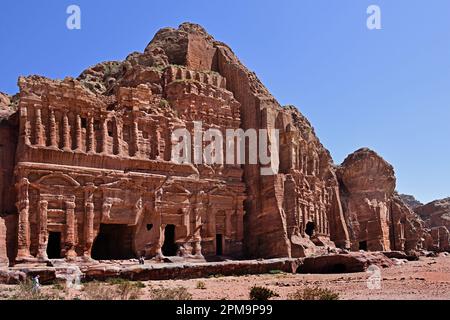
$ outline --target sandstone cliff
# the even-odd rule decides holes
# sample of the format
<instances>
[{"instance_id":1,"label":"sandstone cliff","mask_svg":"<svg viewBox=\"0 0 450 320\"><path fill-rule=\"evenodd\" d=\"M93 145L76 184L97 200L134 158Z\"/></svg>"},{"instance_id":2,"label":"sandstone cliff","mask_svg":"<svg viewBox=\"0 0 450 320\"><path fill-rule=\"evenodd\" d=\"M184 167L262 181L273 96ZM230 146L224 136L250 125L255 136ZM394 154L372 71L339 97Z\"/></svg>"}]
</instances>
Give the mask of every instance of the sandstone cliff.
<instances>
[{"instance_id":1,"label":"sandstone cliff","mask_svg":"<svg viewBox=\"0 0 450 320\"><path fill-rule=\"evenodd\" d=\"M103 62L87 69L76 79L53 80L38 76L20 77L19 82L20 93L15 98L0 94L0 121L1 170L0 191L0 214L16 213L16 220L8 218L9 256L17 255L24 261L34 258L45 260L50 255L72 259L78 256L97 259L127 258L143 254L149 257L180 256L194 258L205 256L256 257L300 257L325 252L331 247L386 251L419 249L427 236L421 220L395 193L396 178L392 166L371 150L362 149L349 156L342 165L336 168L328 151L321 143L308 120L293 106L281 106L256 76L243 65L228 46L216 40L199 25L185 23L177 27L159 30L143 52L134 52L123 61ZM267 129L269 133L277 129L280 135L279 158L270 160L279 162L279 171L268 175L262 173L262 169L269 169L267 163L223 164L175 163L172 159L172 131L183 128L192 134L197 121L202 121L205 129L216 129L223 133L227 129ZM185 152L195 157L196 149ZM250 156L246 145L247 161Z\"/></svg>"},{"instance_id":2,"label":"sandstone cliff","mask_svg":"<svg viewBox=\"0 0 450 320\"><path fill-rule=\"evenodd\" d=\"M258 79L255 73L249 71L239 60L228 46L212 38L201 26L185 22L178 29L168 28L160 30L142 53L131 53L124 62L106 62L84 71L79 78L80 82L95 94L111 95L122 87L135 87L145 84L155 94L161 94L168 102L168 106L174 108L178 114L184 114L189 107L179 102L179 90L184 90L185 83L198 83L203 76L198 76L198 72L204 72L212 77L216 75L224 78L222 85L231 92L240 105L241 119L240 127L245 130L250 129L279 129L281 133L280 174L269 176L260 176L261 165L244 165L244 173L248 197L245 203L246 212L245 221L246 236L245 241L246 255L256 257L299 256L314 252L317 243L322 246L331 238L339 246L344 247L348 246L348 236L341 208L337 181L332 168L332 161L328 152L320 143L311 125L295 107L290 106L283 108ZM175 77L179 78L178 83L171 83L166 79L168 70L172 70L174 66L182 66L180 70L173 71ZM306 226L309 222L312 229L311 234L306 234Z\"/></svg>"},{"instance_id":3,"label":"sandstone cliff","mask_svg":"<svg viewBox=\"0 0 450 320\"><path fill-rule=\"evenodd\" d=\"M425 222L428 227L435 227L444 226L450 229L450 198L446 198L444 199L436 200L424 205L419 206L414 209L416 213L418 213Z\"/></svg>"},{"instance_id":4,"label":"sandstone cliff","mask_svg":"<svg viewBox=\"0 0 450 320\"><path fill-rule=\"evenodd\" d=\"M5 221L1 216L0 218L0 267L8 264L7 247L7 240L6 242L7 237L7 233Z\"/></svg>"},{"instance_id":5,"label":"sandstone cliff","mask_svg":"<svg viewBox=\"0 0 450 320\"><path fill-rule=\"evenodd\" d=\"M20 77L19 83L20 92L12 106L10 97L2 94L3 114L10 119L1 126L3 147L7 149L1 165L4 174L0 187L3 196L0 211L6 213L19 211L16 241L17 248L11 247L10 252L18 251L19 260L27 260L31 256L45 260L51 247L55 256L115 257L132 256L144 253L148 256L179 254L184 256L225 255L236 257L298 257L326 251L329 246L349 247L349 237L341 202L338 183L330 154L321 144L308 120L293 106L282 107L255 75L243 65L228 46L214 39L199 25L185 23L177 28L161 28L143 52L134 52L123 61L102 62L83 71L77 79L52 80L38 76ZM196 121L203 121L204 129L214 128L223 132L227 129L268 129L269 135L275 129L280 130L280 159L271 154L272 161L279 161L279 171L269 175L261 174L262 169L269 169L266 163L220 165L173 163L171 134L174 129L185 129L192 133ZM114 233L114 253L109 248L112 243L97 244ZM62 238L54 244L50 235ZM247 161L250 156L246 145Z\"/></svg>"},{"instance_id":6,"label":"sandstone cliff","mask_svg":"<svg viewBox=\"0 0 450 320\"><path fill-rule=\"evenodd\" d=\"M403 202L395 192L396 180L393 167L376 153L369 149L363 148L348 156L337 171L341 189L342 204L349 228L352 245L352 249L356 250L360 249L374 251L403 250L413 250L421 248L424 235L423 224L419 217L410 209Z\"/></svg>"},{"instance_id":7,"label":"sandstone cliff","mask_svg":"<svg viewBox=\"0 0 450 320\"><path fill-rule=\"evenodd\" d=\"M431 241L430 239L429 250L443 251L441 250L450 251L450 198L446 198L444 199L436 200L424 205L418 206L413 210L425 221L425 226L430 229Z\"/></svg>"}]
</instances>

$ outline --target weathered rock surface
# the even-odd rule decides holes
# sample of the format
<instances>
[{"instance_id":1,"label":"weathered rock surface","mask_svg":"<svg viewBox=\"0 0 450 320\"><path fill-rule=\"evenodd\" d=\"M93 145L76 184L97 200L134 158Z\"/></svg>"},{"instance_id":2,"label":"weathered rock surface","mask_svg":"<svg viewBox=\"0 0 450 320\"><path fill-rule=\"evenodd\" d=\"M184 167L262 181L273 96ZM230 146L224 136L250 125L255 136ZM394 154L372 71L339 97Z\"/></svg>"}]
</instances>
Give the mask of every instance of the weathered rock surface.
<instances>
[{"instance_id":1,"label":"weathered rock surface","mask_svg":"<svg viewBox=\"0 0 450 320\"><path fill-rule=\"evenodd\" d=\"M14 110L11 106L11 97L8 95L4 93L0 92L0 121L2 121L2 119L8 118L13 112L14 114Z\"/></svg>"},{"instance_id":2,"label":"weathered rock surface","mask_svg":"<svg viewBox=\"0 0 450 320\"><path fill-rule=\"evenodd\" d=\"M450 229L450 198L443 199L437 200L421 206L419 206L414 209L416 213L418 213L424 221L427 227L431 227L429 228L444 226Z\"/></svg>"},{"instance_id":3,"label":"weathered rock surface","mask_svg":"<svg viewBox=\"0 0 450 320\"><path fill-rule=\"evenodd\" d=\"M340 183L342 203L349 227L352 249L357 250L359 249L373 251L402 250L413 250L422 248L424 233L422 222L418 216L405 205L395 192L396 180L393 167L372 150L363 148L348 156L337 171Z\"/></svg>"},{"instance_id":4,"label":"weathered rock surface","mask_svg":"<svg viewBox=\"0 0 450 320\"><path fill-rule=\"evenodd\" d=\"M333 247L374 250L416 250L424 241L433 242L432 236L423 231L422 222L395 193L395 177L393 168L373 151L362 149L349 156L336 171L329 153L317 137L310 122L293 106L282 107L255 75L243 65L228 46L214 39L199 25L184 23L176 29L166 28L159 31L143 52L133 52L123 61L103 62L87 69L76 79L52 80L38 76L20 77L19 94L13 97L0 95L0 215L6 216L9 259L25 262L46 261L51 258L111 260L135 258L142 255L163 261L167 255L202 261L204 256L220 256L256 258L303 257L326 252ZM200 134L211 128L223 134L227 130L278 129L280 141L279 157L271 153L271 162L280 164L278 172L263 174L270 167L260 162L240 164L204 163L202 155L199 163L192 163L199 150L188 145L183 164L173 160L175 150L172 134L177 129L193 134L199 121L203 123Z\"/></svg>"},{"instance_id":5,"label":"weathered rock surface","mask_svg":"<svg viewBox=\"0 0 450 320\"><path fill-rule=\"evenodd\" d=\"M36 266L20 266L8 269L0 269L0 283L12 284L16 284L26 279L39 275L41 284L51 283L54 281L64 281L68 276L74 280L77 276L81 280L89 281L96 280L102 281L112 278L119 278L137 281L160 280L188 279L203 278L218 275L223 276L257 274L264 274L274 270L290 273L295 273L298 267L302 262L301 258L297 259L280 258L280 259L259 260L245 261L231 261L199 263L156 264L136 265L124 265L111 263L83 264L75 268L70 263L60 264L52 267Z\"/></svg>"},{"instance_id":6,"label":"weathered rock surface","mask_svg":"<svg viewBox=\"0 0 450 320\"><path fill-rule=\"evenodd\" d=\"M414 210L424 221L425 226L429 229L430 236L427 239L427 249L437 251L450 251L450 198L445 199L437 200L421 206L416 207Z\"/></svg>"},{"instance_id":7,"label":"weathered rock surface","mask_svg":"<svg viewBox=\"0 0 450 320\"><path fill-rule=\"evenodd\" d=\"M340 273L344 273L365 272L370 265L375 265L382 268L393 266L393 261L381 253L355 252L351 252L353 253L345 254L328 255L313 257L309 257L305 258L297 270L297 273L325 274Z\"/></svg>"},{"instance_id":8,"label":"weathered rock surface","mask_svg":"<svg viewBox=\"0 0 450 320\"><path fill-rule=\"evenodd\" d=\"M79 257L102 259L121 259L144 255L148 257L181 256L188 258L219 255L235 257L300 257L327 251L326 247L349 247L349 237L339 194L339 187L330 155L317 138L310 123L294 106L282 107L253 73L243 65L228 46L214 39L199 25L184 23L178 29L166 28L159 31L142 53L132 53L123 61L104 62L87 69L76 79L68 78L58 81L38 76L20 77L19 82L20 93L13 98L1 95L3 109L16 110L0 128L4 156L1 160L2 177L0 189L3 194L0 213L18 213L15 239L11 239L9 252L17 252L17 261L45 261L48 257L73 259ZM174 162L172 134L175 129L183 129L192 134L198 121L202 121L203 131L212 128L224 133L228 129L279 129L281 143L279 160L272 154L272 161L279 161L279 171L268 175L261 174L266 164L195 164ZM195 156L197 151L192 148L187 153Z\"/></svg>"},{"instance_id":9,"label":"weathered rock surface","mask_svg":"<svg viewBox=\"0 0 450 320\"><path fill-rule=\"evenodd\" d=\"M414 196L410 195L403 194L399 194L400 199L411 209L414 210L418 207L423 206L423 203L422 203L415 198Z\"/></svg>"},{"instance_id":10,"label":"weathered rock surface","mask_svg":"<svg viewBox=\"0 0 450 320\"><path fill-rule=\"evenodd\" d=\"M5 221L1 216L0 218L0 266L3 266L8 265L8 261L7 248L7 240L6 242L7 237L7 233Z\"/></svg>"}]
</instances>

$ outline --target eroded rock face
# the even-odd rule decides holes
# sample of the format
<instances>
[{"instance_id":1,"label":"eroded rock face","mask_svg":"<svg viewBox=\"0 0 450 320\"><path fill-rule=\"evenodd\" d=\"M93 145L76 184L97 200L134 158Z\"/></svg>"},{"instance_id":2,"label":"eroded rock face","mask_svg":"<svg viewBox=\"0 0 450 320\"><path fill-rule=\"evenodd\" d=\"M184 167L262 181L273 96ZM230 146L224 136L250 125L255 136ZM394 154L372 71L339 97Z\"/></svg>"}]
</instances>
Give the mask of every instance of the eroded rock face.
<instances>
[{"instance_id":1,"label":"eroded rock face","mask_svg":"<svg viewBox=\"0 0 450 320\"><path fill-rule=\"evenodd\" d=\"M399 194L399 196L403 202L404 203L411 209L414 210L418 207L423 206L423 203L422 203L415 198L414 196L410 195L403 194Z\"/></svg>"},{"instance_id":2,"label":"eroded rock face","mask_svg":"<svg viewBox=\"0 0 450 320\"><path fill-rule=\"evenodd\" d=\"M17 212L16 211L15 205L16 197L14 183L15 153L17 148L18 124L16 110L16 101L11 97L0 92L0 217Z\"/></svg>"},{"instance_id":3,"label":"eroded rock face","mask_svg":"<svg viewBox=\"0 0 450 320\"><path fill-rule=\"evenodd\" d=\"M7 234L6 225L4 219L0 217L0 266L4 266L8 264L7 247L7 243L6 238L7 240Z\"/></svg>"},{"instance_id":4,"label":"eroded rock face","mask_svg":"<svg viewBox=\"0 0 450 320\"><path fill-rule=\"evenodd\" d=\"M348 254L340 254L305 258L297 270L297 273L325 274L340 273L345 273L364 272L372 265L382 268L386 268L393 265L393 261L385 255L381 253L363 253L359 252L357 253L353 252Z\"/></svg>"},{"instance_id":5,"label":"eroded rock face","mask_svg":"<svg viewBox=\"0 0 450 320\"><path fill-rule=\"evenodd\" d=\"M449 234L450 226L450 198L444 198L446 199L437 200L421 206L416 207L414 210L424 221L426 227L430 229L431 238L429 241L428 249L438 251L450 251L450 232Z\"/></svg>"},{"instance_id":6,"label":"eroded rock face","mask_svg":"<svg viewBox=\"0 0 450 320\"><path fill-rule=\"evenodd\" d=\"M436 227L444 226L450 229L450 198L444 198L446 199L437 200L421 206L414 208L415 212L419 214L426 224L426 226L431 228Z\"/></svg>"},{"instance_id":7,"label":"eroded rock face","mask_svg":"<svg viewBox=\"0 0 450 320\"><path fill-rule=\"evenodd\" d=\"M329 246L348 247L350 242L336 176L330 155L317 138L311 125L297 109L291 106L282 107L252 72L243 66L228 46L213 39L201 26L185 23L177 29L167 28L160 30L142 53L132 53L123 61L104 62L87 69L77 79L67 78L59 82L38 76L19 78L20 93L17 97L16 128L10 120L4 134L12 137L6 144L8 157L0 164L9 180L1 185L4 191L16 184L15 192L2 191L9 196L2 203L3 209L17 202L17 245L10 250L17 251L18 261L64 257L72 259L78 256L99 259L116 259L144 255L148 257L178 255L188 257L223 255L234 257L300 257L323 251ZM175 163L172 158L173 148L172 134L175 129L184 129L193 133L197 121L202 121L203 130L215 128L224 134L226 129L279 129L281 143L278 174L261 175L262 164L234 164L218 165Z\"/></svg>"},{"instance_id":8,"label":"eroded rock face","mask_svg":"<svg viewBox=\"0 0 450 320\"><path fill-rule=\"evenodd\" d=\"M424 236L423 223L417 215L407 207L395 192L396 180L393 167L372 150L363 148L348 156L337 171L341 189L341 195L344 212L348 223L353 250L360 249L374 251L399 250L413 250L421 248Z\"/></svg>"}]
</instances>

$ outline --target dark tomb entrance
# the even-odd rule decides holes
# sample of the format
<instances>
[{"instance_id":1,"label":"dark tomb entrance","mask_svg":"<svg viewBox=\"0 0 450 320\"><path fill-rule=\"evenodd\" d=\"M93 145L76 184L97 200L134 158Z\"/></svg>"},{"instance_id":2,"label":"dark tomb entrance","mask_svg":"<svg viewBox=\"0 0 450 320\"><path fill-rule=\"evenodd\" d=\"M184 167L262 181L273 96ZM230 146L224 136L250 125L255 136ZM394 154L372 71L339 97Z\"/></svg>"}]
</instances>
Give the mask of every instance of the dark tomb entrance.
<instances>
[{"instance_id":1,"label":"dark tomb entrance","mask_svg":"<svg viewBox=\"0 0 450 320\"><path fill-rule=\"evenodd\" d=\"M60 259L61 257L61 233L59 232L49 232L49 235L47 249L47 254L49 259Z\"/></svg>"},{"instance_id":2,"label":"dark tomb entrance","mask_svg":"<svg viewBox=\"0 0 450 320\"><path fill-rule=\"evenodd\" d=\"M162 247L162 252L164 256L168 256L168 257L172 256L176 256L178 248L177 244L175 242L175 225L170 224L165 227L164 236L164 243Z\"/></svg>"},{"instance_id":3,"label":"dark tomb entrance","mask_svg":"<svg viewBox=\"0 0 450 320\"><path fill-rule=\"evenodd\" d=\"M218 256L222 256L223 254L223 238L222 234L217 234L216 237L216 255Z\"/></svg>"},{"instance_id":4,"label":"dark tomb entrance","mask_svg":"<svg viewBox=\"0 0 450 320\"><path fill-rule=\"evenodd\" d=\"M367 241L362 241L360 242L359 243L359 250L367 251Z\"/></svg>"},{"instance_id":5,"label":"dark tomb entrance","mask_svg":"<svg viewBox=\"0 0 450 320\"><path fill-rule=\"evenodd\" d=\"M92 258L96 260L123 260L133 258L135 257L132 249L133 245L133 237L132 228L125 225L110 225L102 224L98 235L94 242L92 250Z\"/></svg>"},{"instance_id":6,"label":"dark tomb entrance","mask_svg":"<svg viewBox=\"0 0 450 320\"><path fill-rule=\"evenodd\" d=\"M313 236L315 229L315 223L313 222L308 222L305 229L305 233L309 236Z\"/></svg>"}]
</instances>

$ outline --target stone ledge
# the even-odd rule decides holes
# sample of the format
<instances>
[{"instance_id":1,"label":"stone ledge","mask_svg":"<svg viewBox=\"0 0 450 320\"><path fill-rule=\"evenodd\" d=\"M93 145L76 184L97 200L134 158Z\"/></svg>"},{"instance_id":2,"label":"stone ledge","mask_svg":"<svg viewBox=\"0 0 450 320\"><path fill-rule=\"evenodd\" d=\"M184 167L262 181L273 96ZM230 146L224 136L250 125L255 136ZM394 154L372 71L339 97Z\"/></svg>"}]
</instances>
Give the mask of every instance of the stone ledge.
<instances>
[{"instance_id":1,"label":"stone ledge","mask_svg":"<svg viewBox=\"0 0 450 320\"><path fill-rule=\"evenodd\" d=\"M113 262L107 263L85 264L62 263L52 267L40 266L18 266L7 269L0 269L0 283L14 284L39 274L41 283L51 283L56 280L64 279L64 274L73 274L74 268L79 268L79 272L85 282L96 280L103 281L109 278L119 278L136 281L190 279L202 278L219 275L224 276L231 276L251 274L266 274L273 270L278 270L288 273L342 273L365 272L370 265L375 265L385 268L394 265L393 261L380 252L366 253L336 254L293 259L294 258L285 258L262 260L232 261L197 263L190 262L176 263L153 263L142 265L123 265Z\"/></svg>"}]
</instances>

